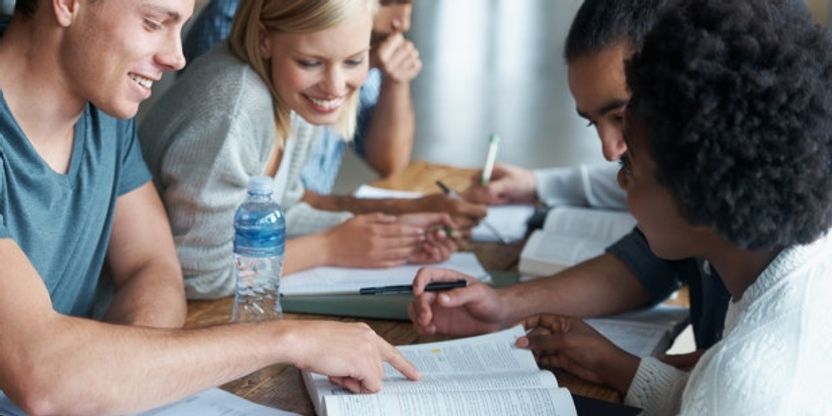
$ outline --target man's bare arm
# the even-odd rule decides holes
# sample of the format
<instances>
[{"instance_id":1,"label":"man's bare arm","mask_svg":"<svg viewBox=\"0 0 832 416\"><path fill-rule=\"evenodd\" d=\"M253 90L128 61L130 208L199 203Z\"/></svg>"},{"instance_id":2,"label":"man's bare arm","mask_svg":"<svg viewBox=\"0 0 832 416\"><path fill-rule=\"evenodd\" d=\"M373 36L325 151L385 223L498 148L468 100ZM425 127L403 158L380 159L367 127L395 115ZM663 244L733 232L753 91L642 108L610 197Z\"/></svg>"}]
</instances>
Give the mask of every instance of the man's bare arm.
<instances>
[{"instance_id":1,"label":"man's bare arm","mask_svg":"<svg viewBox=\"0 0 832 416\"><path fill-rule=\"evenodd\" d=\"M164 208L152 183L148 183L118 198L113 223L112 234L107 254L110 270L116 289L116 293L106 317L107 321L114 323L169 328L181 327L185 322L186 306L181 268L177 257L169 223Z\"/></svg>"}]
</instances>

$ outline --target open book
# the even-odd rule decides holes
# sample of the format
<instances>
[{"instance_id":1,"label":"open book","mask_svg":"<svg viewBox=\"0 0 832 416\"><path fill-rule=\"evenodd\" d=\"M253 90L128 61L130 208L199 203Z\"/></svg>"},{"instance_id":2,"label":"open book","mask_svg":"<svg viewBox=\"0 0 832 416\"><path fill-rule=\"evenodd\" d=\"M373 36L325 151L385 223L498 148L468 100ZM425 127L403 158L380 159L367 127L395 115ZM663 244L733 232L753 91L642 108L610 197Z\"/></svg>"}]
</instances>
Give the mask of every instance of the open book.
<instances>
[{"instance_id":1,"label":"open book","mask_svg":"<svg viewBox=\"0 0 832 416\"><path fill-rule=\"evenodd\" d=\"M685 328L689 321L689 312L687 308L668 305L659 305L652 308L606 317L587 319L586 322L620 348L634 355L641 357L654 356L659 353L665 352L671 345L676 336Z\"/></svg>"},{"instance_id":2,"label":"open book","mask_svg":"<svg viewBox=\"0 0 832 416\"><path fill-rule=\"evenodd\" d=\"M303 378L318 415L399 415L403 414L446 415L468 414L485 416L514 414L531 415L577 415L569 390L559 387L553 373L539 369L531 352L514 346L515 340L526 333L518 326L511 329L481 336L441 342L397 347L421 371L422 379L417 382L409 381L385 363L384 390L375 394L353 394L330 383L326 377L315 373L303 372Z\"/></svg>"},{"instance_id":3,"label":"open book","mask_svg":"<svg viewBox=\"0 0 832 416\"><path fill-rule=\"evenodd\" d=\"M551 209L546 216L543 228L532 233L521 252L519 264L519 270L524 279L549 275L604 253L605 248L631 231L636 223L635 219L626 212L574 207L559 206Z\"/></svg>"}]
</instances>

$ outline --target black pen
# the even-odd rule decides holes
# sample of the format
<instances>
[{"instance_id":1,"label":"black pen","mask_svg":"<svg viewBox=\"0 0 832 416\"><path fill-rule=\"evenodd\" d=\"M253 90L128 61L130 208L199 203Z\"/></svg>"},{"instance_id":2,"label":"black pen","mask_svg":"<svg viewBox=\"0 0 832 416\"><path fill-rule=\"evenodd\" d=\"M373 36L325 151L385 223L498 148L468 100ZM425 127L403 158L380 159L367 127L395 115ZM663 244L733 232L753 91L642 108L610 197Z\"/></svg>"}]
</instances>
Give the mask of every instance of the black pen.
<instances>
[{"instance_id":1,"label":"black pen","mask_svg":"<svg viewBox=\"0 0 832 416\"><path fill-rule=\"evenodd\" d=\"M458 198L459 194L445 184L441 180L437 180L435 183L448 197L453 198ZM480 222L493 233L498 239L502 244L509 244L509 241L504 238L495 227L488 222L484 219Z\"/></svg>"},{"instance_id":2,"label":"black pen","mask_svg":"<svg viewBox=\"0 0 832 416\"><path fill-rule=\"evenodd\" d=\"M362 288L358 291L360 295L400 294L408 294L412 293L412 285L390 285L392 286L370 287ZM424 291L432 292L448 290L456 288L466 287L468 283L463 279L447 282L432 282L427 284Z\"/></svg>"},{"instance_id":3,"label":"black pen","mask_svg":"<svg viewBox=\"0 0 832 416\"><path fill-rule=\"evenodd\" d=\"M454 198L458 198L459 196L456 192L449 187L440 180L438 180L435 182L440 189L449 197Z\"/></svg>"}]
</instances>

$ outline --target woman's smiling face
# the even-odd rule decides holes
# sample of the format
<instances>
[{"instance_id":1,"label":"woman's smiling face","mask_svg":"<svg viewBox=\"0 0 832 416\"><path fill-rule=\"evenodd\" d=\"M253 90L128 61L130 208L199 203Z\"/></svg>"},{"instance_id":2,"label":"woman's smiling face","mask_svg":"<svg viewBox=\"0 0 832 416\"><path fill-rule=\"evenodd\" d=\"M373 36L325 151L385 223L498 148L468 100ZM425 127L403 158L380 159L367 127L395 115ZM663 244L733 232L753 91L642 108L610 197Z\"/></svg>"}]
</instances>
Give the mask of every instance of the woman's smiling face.
<instances>
[{"instance_id":1,"label":"woman's smiling face","mask_svg":"<svg viewBox=\"0 0 832 416\"><path fill-rule=\"evenodd\" d=\"M263 46L265 56L270 57L271 71L271 80L275 90L283 103L311 124L320 125L331 125L337 122L342 111L351 96L356 93L366 78L368 67L368 57L372 18L371 12L367 10L328 29L310 33L270 33L266 35Z\"/></svg>"}]
</instances>

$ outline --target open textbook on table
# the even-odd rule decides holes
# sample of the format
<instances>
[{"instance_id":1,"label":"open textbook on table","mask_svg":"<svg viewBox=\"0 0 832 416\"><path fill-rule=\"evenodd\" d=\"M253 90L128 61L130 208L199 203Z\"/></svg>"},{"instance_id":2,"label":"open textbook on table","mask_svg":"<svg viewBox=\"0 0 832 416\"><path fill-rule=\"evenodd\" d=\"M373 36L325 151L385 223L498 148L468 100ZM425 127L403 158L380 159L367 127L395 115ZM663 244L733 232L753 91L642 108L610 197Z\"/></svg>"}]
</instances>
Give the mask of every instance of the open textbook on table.
<instances>
[{"instance_id":1,"label":"open textbook on table","mask_svg":"<svg viewBox=\"0 0 832 416\"><path fill-rule=\"evenodd\" d=\"M637 222L628 212L576 207L559 206L553 208L547 213L542 229L536 230L531 234L522 250L518 267L524 281L530 278L550 275L604 253L605 248L631 231Z\"/></svg>"},{"instance_id":2,"label":"open textbook on table","mask_svg":"<svg viewBox=\"0 0 832 416\"><path fill-rule=\"evenodd\" d=\"M326 376L303 371L304 382L318 415L336 416L341 415L462 415L552 415L573 416L577 414L572 398L568 390L559 386L555 377L551 372L539 369L531 352L514 346L515 340L526 333L518 326L507 330L480 336L441 342L396 347L421 371L422 379L416 382L407 380L385 362L384 390L375 394L353 394L329 382Z\"/></svg>"}]
</instances>

